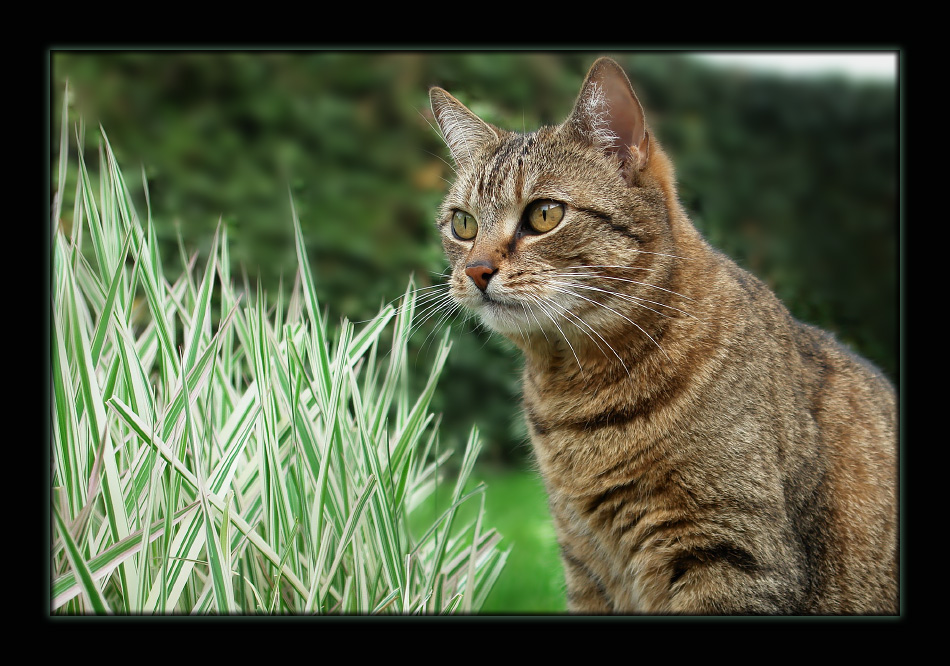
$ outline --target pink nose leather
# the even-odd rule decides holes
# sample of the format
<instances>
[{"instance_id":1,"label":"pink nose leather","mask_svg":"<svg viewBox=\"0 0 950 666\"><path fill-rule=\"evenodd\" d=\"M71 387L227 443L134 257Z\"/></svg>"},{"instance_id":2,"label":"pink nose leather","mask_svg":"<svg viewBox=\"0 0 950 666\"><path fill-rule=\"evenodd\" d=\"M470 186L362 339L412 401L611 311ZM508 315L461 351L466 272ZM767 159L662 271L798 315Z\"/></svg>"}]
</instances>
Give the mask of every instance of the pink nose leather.
<instances>
[{"instance_id":1,"label":"pink nose leather","mask_svg":"<svg viewBox=\"0 0 950 666\"><path fill-rule=\"evenodd\" d=\"M491 266L483 263L468 265L465 272L473 281L479 289L483 292L487 289L489 279L498 271Z\"/></svg>"}]
</instances>

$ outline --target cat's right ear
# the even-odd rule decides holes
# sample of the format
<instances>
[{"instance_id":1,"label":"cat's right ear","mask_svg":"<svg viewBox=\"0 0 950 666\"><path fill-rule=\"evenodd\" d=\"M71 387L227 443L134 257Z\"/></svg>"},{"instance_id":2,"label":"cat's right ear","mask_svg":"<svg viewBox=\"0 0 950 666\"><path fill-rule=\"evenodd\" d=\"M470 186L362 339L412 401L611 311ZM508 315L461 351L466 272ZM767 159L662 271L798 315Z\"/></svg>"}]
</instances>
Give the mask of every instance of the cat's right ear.
<instances>
[{"instance_id":1,"label":"cat's right ear","mask_svg":"<svg viewBox=\"0 0 950 666\"><path fill-rule=\"evenodd\" d=\"M432 87L429 92L430 103L436 121L455 162L459 166L466 166L471 163L473 157L480 149L482 145L499 137L496 129L478 117L448 92L438 87Z\"/></svg>"},{"instance_id":2,"label":"cat's right ear","mask_svg":"<svg viewBox=\"0 0 950 666\"><path fill-rule=\"evenodd\" d=\"M591 67L583 84L572 113L562 127L603 150L608 157L616 156L622 177L630 183L635 173L645 168L649 161L650 141L642 107L623 69L612 59L604 57L597 60Z\"/></svg>"}]
</instances>

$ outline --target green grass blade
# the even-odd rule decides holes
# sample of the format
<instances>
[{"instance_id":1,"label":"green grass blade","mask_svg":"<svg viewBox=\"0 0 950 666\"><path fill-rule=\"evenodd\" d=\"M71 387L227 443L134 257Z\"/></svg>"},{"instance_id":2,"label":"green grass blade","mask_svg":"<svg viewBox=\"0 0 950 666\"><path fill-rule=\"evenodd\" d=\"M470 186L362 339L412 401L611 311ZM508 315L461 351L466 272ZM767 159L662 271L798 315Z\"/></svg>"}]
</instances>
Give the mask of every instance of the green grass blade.
<instances>
[{"instance_id":1,"label":"green grass blade","mask_svg":"<svg viewBox=\"0 0 950 666\"><path fill-rule=\"evenodd\" d=\"M198 489L198 480L187 467L163 441L157 437L150 437L145 424L129 407L117 399L113 399L110 403L110 407L114 409L119 417L129 425L143 441L153 446L166 461L171 464L185 482L194 490ZM233 512L230 514L231 522L239 532L245 535L267 560L276 566L280 566L281 559L275 550L269 546L241 516ZM285 570L283 574L301 596L305 598L307 594L307 589L293 573ZM214 494L210 494L206 497L211 505L223 512L224 504L223 500Z\"/></svg>"},{"instance_id":2,"label":"green grass blade","mask_svg":"<svg viewBox=\"0 0 950 666\"><path fill-rule=\"evenodd\" d=\"M388 305L382 310L355 335L347 347L348 366L353 367L356 362L364 357L368 349L377 342L380 336L395 315L395 309Z\"/></svg>"},{"instance_id":3,"label":"green grass blade","mask_svg":"<svg viewBox=\"0 0 950 666\"><path fill-rule=\"evenodd\" d=\"M319 303L299 220L291 197L290 201L298 263L298 268L301 278L305 301L311 324L313 345L318 361L318 373L315 378L322 406L327 406L331 390L332 380L327 342L321 317Z\"/></svg>"},{"instance_id":4,"label":"green grass blade","mask_svg":"<svg viewBox=\"0 0 950 666\"><path fill-rule=\"evenodd\" d=\"M376 477L370 476L367 480L357 500L354 504L353 509L346 522L341 539L338 545L336 554L326 576L327 581L321 591L320 598L324 598L331 581L351 541L356 529L359 525L367 503L375 494L377 488Z\"/></svg>"},{"instance_id":5,"label":"green grass blade","mask_svg":"<svg viewBox=\"0 0 950 666\"><path fill-rule=\"evenodd\" d=\"M65 346L63 324L58 312L54 312L51 321L50 331L51 337L51 381L54 416L54 448L53 453L56 472L54 483L58 483L65 488L68 501L68 514L71 518L79 511L83 498L83 490L87 485L85 469L80 453L83 448L79 440L83 431L75 407L75 391Z\"/></svg>"},{"instance_id":6,"label":"green grass blade","mask_svg":"<svg viewBox=\"0 0 950 666\"><path fill-rule=\"evenodd\" d=\"M478 514L474 524L454 525L459 506L485 489L464 490L478 447L474 431L462 459L460 478L446 491L450 506L430 523L407 525L414 508L444 482L446 451L439 452L438 420L430 411L450 346L444 339L421 390L416 390L407 342L416 303L411 281L399 310L387 305L363 326L328 327L307 257L302 228L291 198L291 213L298 266L290 296L250 291L246 277L240 294L231 279L227 229L219 223L204 265L180 243L185 266L180 276L164 275L160 238L145 190L148 214L143 227L108 139L102 132L99 172L88 171L81 152L82 120L72 235L57 228L53 249L50 351L55 501L60 513L50 554L53 573L52 608L58 614L86 609L123 613L319 613L476 612L505 562L497 550L498 536ZM61 145L60 190L69 156ZM381 340L392 337L391 349L380 355Z\"/></svg>"},{"instance_id":7,"label":"green grass blade","mask_svg":"<svg viewBox=\"0 0 950 666\"><path fill-rule=\"evenodd\" d=\"M209 568L213 585L215 608L219 614L228 614L235 610L233 591L230 582L230 569L226 567L226 560L222 551L220 535L216 531L208 497L208 491L204 483L200 455L201 446L192 446L191 449L196 457L195 464L197 488L200 503L205 535L204 542L207 554ZM186 410L186 431L194 434L191 402L188 400ZM193 443L195 435L191 434ZM226 511L228 518L230 513Z\"/></svg>"},{"instance_id":8,"label":"green grass blade","mask_svg":"<svg viewBox=\"0 0 950 666\"><path fill-rule=\"evenodd\" d=\"M191 330L187 338L182 368L187 372L192 367L198 354L198 350L202 340L207 334L205 330L206 323L210 322L211 310L211 300L214 283L216 257L219 238L219 234L215 232L208 260L193 314L191 318Z\"/></svg>"},{"instance_id":9,"label":"green grass blade","mask_svg":"<svg viewBox=\"0 0 950 666\"><path fill-rule=\"evenodd\" d=\"M110 283L110 287L105 300L91 345L91 354L94 364L98 361L113 314L117 295L122 284L122 277L126 266L121 262L117 264L115 272ZM122 257L127 256L131 241L130 233L126 238L122 253Z\"/></svg>"},{"instance_id":10,"label":"green grass blade","mask_svg":"<svg viewBox=\"0 0 950 666\"><path fill-rule=\"evenodd\" d=\"M92 610L97 614L111 614L112 611L108 603L95 583L91 572L70 533L58 509L54 505L54 513L57 527L65 545L67 555L76 577L79 582L79 586L89 603Z\"/></svg>"},{"instance_id":11,"label":"green grass blade","mask_svg":"<svg viewBox=\"0 0 950 666\"><path fill-rule=\"evenodd\" d=\"M80 387L95 446L103 445L104 477L103 489L108 523L113 542L117 542L129 535L129 523L120 482L116 454L112 444L112 437L108 427L103 399L92 360L90 346L84 323L78 314L80 295L72 288L67 296L68 321L80 377ZM127 594L132 594L132 590L137 589L137 576L133 565L127 561L122 567L123 589ZM126 598L126 605L131 600Z\"/></svg>"},{"instance_id":12,"label":"green grass blade","mask_svg":"<svg viewBox=\"0 0 950 666\"><path fill-rule=\"evenodd\" d=\"M91 559L86 564L94 581L101 580L110 574L124 561L142 550L144 530L139 529L121 541L112 545ZM54 579L51 588L51 606L53 610L59 608L82 591L81 585L74 573L71 571ZM152 523L148 530L148 542L152 543L165 535L164 519ZM175 513L170 524L176 525L198 508L200 504L196 501Z\"/></svg>"},{"instance_id":13,"label":"green grass blade","mask_svg":"<svg viewBox=\"0 0 950 666\"><path fill-rule=\"evenodd\" d=\"M51 233L50 238L55 239L61 216L63 195L64 191L67 171L68 153L68 115L69 87L67 81L63 95L63 100L61 112L61 122L59 147L58 180L53 206L50 229Z\"/></svg>"},{"instance_id":14,"label":"green grass blade","mask_svg":"<svg viewBox=\"0 0 950 666\"><path fill-rule=\"evenodd\" d=\"M78 176L80 199L87 227L90 233L90 237L102 280L104 283L115 262L111 260L105 238L105 234L95 199L93 186L87 169L82 151L77 154L79 171ZM74 227L82 224L82 220L74 217Z\"/></svg>"}]
</instances>

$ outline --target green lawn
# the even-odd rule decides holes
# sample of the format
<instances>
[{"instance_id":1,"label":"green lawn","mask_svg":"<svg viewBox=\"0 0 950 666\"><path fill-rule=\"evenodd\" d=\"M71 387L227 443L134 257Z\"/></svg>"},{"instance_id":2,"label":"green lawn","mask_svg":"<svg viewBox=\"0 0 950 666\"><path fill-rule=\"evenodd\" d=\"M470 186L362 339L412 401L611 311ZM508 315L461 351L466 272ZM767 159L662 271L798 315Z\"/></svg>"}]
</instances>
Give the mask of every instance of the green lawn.
<instances>
[{"instance_id":1,"label":"green lawn","mask_svg":"<svg viewBox=\"0 0 950 666\"><path fill-rule=\"evenodd\" d=\"M505 468L484 464L476 466L466 486L469 491L481 482L487 486L484 495L473 497L460 508L457 518L459 525L474 521L482 496L485 500L483 525L495 528L504 537L498 546L499 550L511 550L505 566L479 612L483 614L504 615L512 614L521 615L566 613L563 576L554 529L548 510L545 491L538 473L529 469ZM440 495L431 497L414 512L412 523L428 524L445 508L447 497Z\"/></svg>"},{"instance_id":2,"label":"green lawn","mask_svg":"<svg viewBox=\"0 0 950 666\"><path fill-rule=\"evenodd\" d=\"M472 474L487 484L485 520L503 535L502 548L512 547L507 564L482 608L482 613L509 614L562 613L566 611L563 576L554 529L548 510L545 491L539 475L534 471L478 469Z\"/></svg>"}]
</instances>

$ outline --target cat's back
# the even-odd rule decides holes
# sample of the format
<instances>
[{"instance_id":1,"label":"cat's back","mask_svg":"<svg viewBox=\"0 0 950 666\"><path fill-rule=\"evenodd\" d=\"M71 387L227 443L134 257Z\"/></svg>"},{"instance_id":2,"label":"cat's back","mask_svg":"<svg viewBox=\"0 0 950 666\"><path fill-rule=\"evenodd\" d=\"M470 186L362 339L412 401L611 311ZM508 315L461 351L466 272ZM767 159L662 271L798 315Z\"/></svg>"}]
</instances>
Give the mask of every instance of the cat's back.
<instances>
[{"instance_id":1,"label":"cat's back","mask_svg":"<svg viewBox=\"0 0 950 666\"><path fill-rule=\"evenodd\" d=\"M827 331L796 320L766 285L724 257L720 258L724 280L732 282L742 295L730 311L745 319L742 334L731 336L733 355L744 357L749 383L730 387L734 399L773 402L760 423L780 425L771 432L758 432L757 446L772 445L780 465L786 510L796 538L800 540L806 575L803 613L898 613L898 467L899 427L897 393L893 385L877 367L848 348Z\"/></svg>"},{"instance_id":2,"label":"cat's back","mask_svg":"<svg viewBox=\"0 0 950 666\"><path fill-rule=\"evenodd\" d=\"M708 321L728 319L731 328L717 342L726 351L719 355L724 365L734 364L750 377L746 395L758 395L760 399L779 398L773 408L778 412L789 411L797 421L813 421L818 427L813 436L833 449L852 440L859 449L869 447L886 452L887 457L896 461L898 434L897 394L893 385L880 369L842 343L830 332L798 320L763 282L717 251L711 250L717 265L715 285L720 292L711 297L716 303L708 308Z\"/></svg>"}]
</instances>

